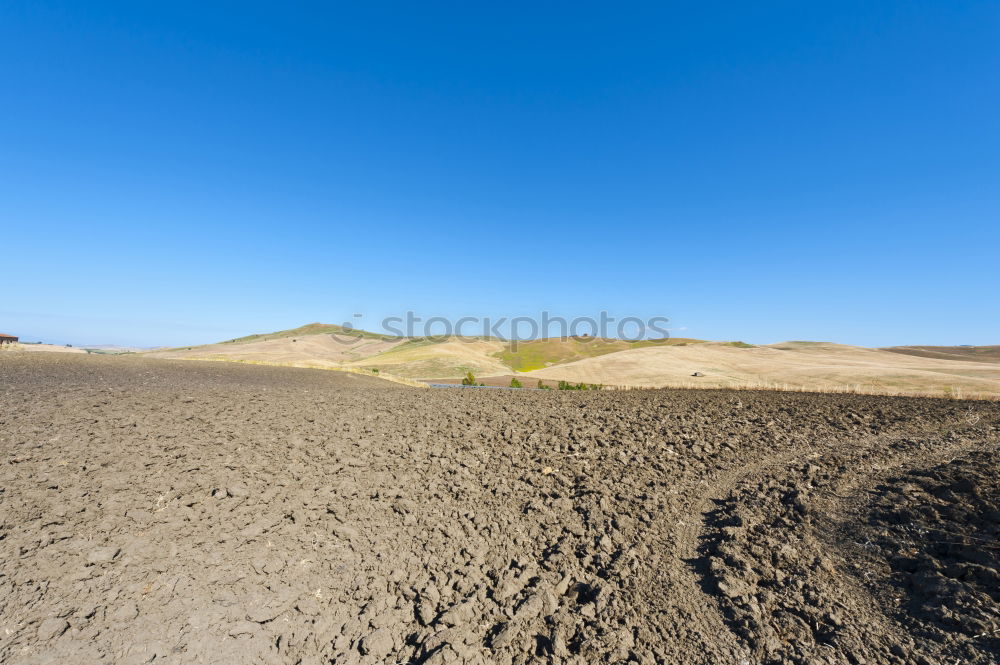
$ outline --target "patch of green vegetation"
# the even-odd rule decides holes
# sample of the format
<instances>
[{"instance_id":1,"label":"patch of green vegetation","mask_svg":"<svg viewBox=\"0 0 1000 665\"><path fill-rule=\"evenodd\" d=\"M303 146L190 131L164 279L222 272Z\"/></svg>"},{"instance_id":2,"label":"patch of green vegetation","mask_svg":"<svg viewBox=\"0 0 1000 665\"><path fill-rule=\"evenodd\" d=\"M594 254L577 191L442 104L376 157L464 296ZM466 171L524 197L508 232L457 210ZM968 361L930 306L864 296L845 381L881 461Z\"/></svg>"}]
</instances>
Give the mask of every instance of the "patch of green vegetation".
<instances>
[{"instance_id":1,"label":"patch of green vegetation","mask_svg":"<svg viewBox=\"0 0 1000 665\"><path fill-rule=\"evenodd\" d=\"M725 345L737 348L756 348L756 345L751 344L740 341L734 341L728 342Z\"/></svg>"},{"instance_id":2,"label":"patch of green vegetation","mask_svg":"<svg viewBox=\"0 0 1000 665\"><path fill-rule=\"evenodd\" d=\"M598 390L602 389L602 386L595 384L591 384L579 383L575 384L565 381L559 381L558 386L558 390Z\"/></svg>"},{"instance_id":3,"label":"patch of green vegetation","mask_svg":"<svg viewBox=\"0 0 1000 665\"><path fill-rule=\"evenodd\" d=\"M522 388L523 384L515 377L511 377L510 387L513 388Z\"/></svg>"},{"instance_id":4,"label":"patch of green vegetation","mask_svg":"<svg viewBox=\"0 0 1000 665\"><path fill-rule=\"evenodd\" d=\"M473 386L477 385L475 376L470 370L466 375L461 381L461 385L469 386Z\"/></svg>"}]
</instances>

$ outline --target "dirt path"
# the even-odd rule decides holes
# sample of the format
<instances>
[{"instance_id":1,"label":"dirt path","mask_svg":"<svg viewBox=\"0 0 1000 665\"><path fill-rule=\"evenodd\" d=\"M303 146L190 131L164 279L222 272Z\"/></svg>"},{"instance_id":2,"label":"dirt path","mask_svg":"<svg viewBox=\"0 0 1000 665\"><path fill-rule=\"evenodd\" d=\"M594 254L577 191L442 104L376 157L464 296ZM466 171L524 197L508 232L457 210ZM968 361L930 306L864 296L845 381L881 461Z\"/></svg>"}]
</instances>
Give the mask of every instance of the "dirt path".
<instances>
[{"instance_id":1,"label":"dirt path","mask_svg":"<svg viewBox=\"0 0 1000 665\"><path fill-rule=\"evenodd\" d=\"M0 359L0 662L7 663L749 663L995 663L993 576L998 572L994 550L969 544L996 542L995 473L988 469L1000 446L1000 407L987 403L833 395L664 391L594 392L412 390L365 377L282 368L37 354ZM900 554L917 546L909 524L939 529L952 514L965 516L949 529L962 547ZM928 595L940 587L959 600L939 621Z\"/></svg>"}]
</instances>

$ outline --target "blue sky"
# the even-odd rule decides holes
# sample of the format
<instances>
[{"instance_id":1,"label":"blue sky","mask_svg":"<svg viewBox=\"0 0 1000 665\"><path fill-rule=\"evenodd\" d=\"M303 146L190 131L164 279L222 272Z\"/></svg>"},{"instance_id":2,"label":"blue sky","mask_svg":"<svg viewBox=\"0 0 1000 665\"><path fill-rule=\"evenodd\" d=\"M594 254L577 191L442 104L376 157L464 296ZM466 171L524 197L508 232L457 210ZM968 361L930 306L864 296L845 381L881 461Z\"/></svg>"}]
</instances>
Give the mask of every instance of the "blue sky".
<instances>
[{"instance_id":1,"label":"blue sky","mask_svg":"<svg viewBox=\"0 0 1000 665\"><path fill-rule=\"evenodd\" d=\"M670 316L677 335L767 343L791 338L863 344L1000 344L1000 5L994 2L506 3L487 8L464 3L32 2L0 3L0 331L59 343L192 344L321 321L355 320L375 330L381 318L412 310L426 316L597 315Z\"/></svg>"}]
</instances>

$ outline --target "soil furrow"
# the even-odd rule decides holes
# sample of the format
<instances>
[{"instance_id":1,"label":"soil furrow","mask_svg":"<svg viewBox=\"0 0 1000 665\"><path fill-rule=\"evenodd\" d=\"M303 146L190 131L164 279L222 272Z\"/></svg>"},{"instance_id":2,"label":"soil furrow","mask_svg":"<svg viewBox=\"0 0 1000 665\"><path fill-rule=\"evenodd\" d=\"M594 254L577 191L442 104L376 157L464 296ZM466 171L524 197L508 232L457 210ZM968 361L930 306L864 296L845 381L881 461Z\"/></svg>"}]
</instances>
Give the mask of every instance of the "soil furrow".
<instances>
[{"instance_id":1,"label":"soil furrow","mask_svg":"<svg viewBox=\"0 0 1000 665\"><path fill-rule=\"evenodd\" d=\"M843 395L664 390L613 392L416 390L366 377L313 370L42 353L0 358L0 663L423 663L506 664L908 663L995 662L997 620L997 477L1000 407L988 403Z\"/></svg>"}]
</instances>

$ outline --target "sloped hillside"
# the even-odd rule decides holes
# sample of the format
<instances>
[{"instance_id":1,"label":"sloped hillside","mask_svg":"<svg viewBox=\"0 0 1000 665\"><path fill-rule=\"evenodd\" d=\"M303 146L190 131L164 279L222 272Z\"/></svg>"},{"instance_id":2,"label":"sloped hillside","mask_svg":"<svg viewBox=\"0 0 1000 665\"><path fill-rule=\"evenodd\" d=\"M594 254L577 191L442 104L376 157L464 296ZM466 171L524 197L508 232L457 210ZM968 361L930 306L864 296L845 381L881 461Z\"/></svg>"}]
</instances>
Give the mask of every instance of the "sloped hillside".
<instances>
[{"instance_id":1,"label":"sloped hillside","mask_svg":"<svg viewBox=\"0 0 1000 665\"><path fill-rule=\"evenodd\" d=\"M153 357L176 359L228 360L282 364L307 364L320 367L326 366L333 367L382 353L402 343L402 339L360 331L347 332L340 326L321 324L310 324L294 329L264 334L252 335L214 344L152 351L145 354Z\"/></svg>"},{"instance_id":2,"label":"sloped hillside","mask_svg":"<svg viewBox=\"0 0 1000 665\"><path fill-rule=\"evenodd\" d=\"M683 345L702 342L702 340L678 338L632 341L617 339L575 336L567 338L552 338L522 341L508 343L504 349L497 353L497 357L510 368L520 373L631 349L654 346Z\"/></svg>"},{"instance_id":3,"label":"sloped hillside","mask_svg":"<svg viewBox=\"0 0 1000 665\"><path fill-rule=\"evenodd\" d=\"M250 335L222 342L232 344L239 344L243 343L323 334L341 336L360 337L368 339L391 340L396 340L396 337L358 329L348 329L343 326L334 324L312 323L295 328L276 332Z\"/></svg>"},{"instance_id":4,"label":"sloped hillside","mask_svg":"<svg viewBox=\"0 0 1000 665\"><path fill-rule=\"evenodd\" d=\"M380 354L352 362L350 366L389 372L395 375L410 378L457 378L471 371L476 377L510 373L510 368L495 355L504 349L504 343L498 340L470 337L441 340L419 338L406 341Z\"/></svg>"},{"instance_id":5,"label":"sloped hillside","mask_svg":"<svg viewBox=\"0 0 1000 665\"><path fill-rule=\"evenodd\" d=\"M530 372L531 377L641 387L777 387L814 390L856 390L862 392L940 395L1000 394L1000 366L979 362L926 358L867 348L816 342L791 342L768 346L745 348L723 343L648 347L623 351Z\"/></svg>"},{"instance_id":6,"label":"sloped hillside","mask_svg":"<svg viewBox=\"0 0 1000 665\"><path fill-rule=\"evenodd\" d=\"M341 326L315 323L288 330L247 336L215 344L153 351L146 355L163 358L215 360L362 370L412 379L456 379L470 372L479 378L517 374L539 379L634 387L768 387L811 390L947 396L1000 396L1000 361L992 361L997 347L901 347L873 349L823 342L793 341L759 347L741 342L709 342L693 339L646 340L635 342L613 339L581 337L510 342L487 338L398 338L365 331L346 331Z\"/></svg>"},{"instance_id":7,"label":"sloped hillside","mask_svg":"<svg viewBox=\"0 0 1000 665\"><path fill-rule=\"evenodd\" d=\"M980 346L973 346L907 346L887 347L882 350L891 352L930 358L934 358L950 360L961 360L1000 363L1000 345Z\"/></svg>"}]
</instances>

